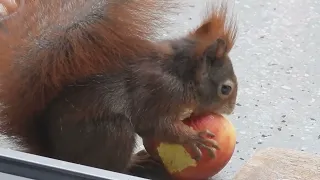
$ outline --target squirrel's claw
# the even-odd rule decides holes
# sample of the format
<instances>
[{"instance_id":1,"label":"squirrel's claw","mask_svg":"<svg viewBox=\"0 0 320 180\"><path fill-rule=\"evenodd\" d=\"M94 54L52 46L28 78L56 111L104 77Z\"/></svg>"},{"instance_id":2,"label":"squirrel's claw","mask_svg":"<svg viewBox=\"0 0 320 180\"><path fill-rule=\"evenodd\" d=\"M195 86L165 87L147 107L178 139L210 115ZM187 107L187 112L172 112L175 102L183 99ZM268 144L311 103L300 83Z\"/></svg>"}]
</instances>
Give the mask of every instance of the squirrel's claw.
<instances>
[{"instance_id":1,"label":"squirrel's claw","mask_svg":"<svg viewBox=\"0 0 320 180\"><path fill-rule=\"evenodd\" d=\"M208 153L208 154L211 158L215 158L216 157L215 153L217 149L220 149L218 144L215 140L207 138L208 136L211 138L216 136L211 132L209 130L205 130L203 131L198 132L197 136L194 142L189 143L189 146L194 154L192 158L196 160L197 161L199 161L203 155L200 149L201 148L205 149Z\"/></svg>"}]
</instances>

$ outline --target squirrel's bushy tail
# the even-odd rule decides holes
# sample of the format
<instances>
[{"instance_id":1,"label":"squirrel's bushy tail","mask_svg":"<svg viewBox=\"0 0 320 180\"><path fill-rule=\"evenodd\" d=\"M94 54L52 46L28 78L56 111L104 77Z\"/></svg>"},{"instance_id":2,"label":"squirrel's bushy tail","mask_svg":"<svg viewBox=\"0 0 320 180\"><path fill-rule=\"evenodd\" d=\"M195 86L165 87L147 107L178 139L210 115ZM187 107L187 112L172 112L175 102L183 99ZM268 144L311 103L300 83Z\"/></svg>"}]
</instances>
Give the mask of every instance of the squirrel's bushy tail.
<instances>
[{"instance_id":1,"label":"squirrel's bushy tail","mask_svg":"<svg viewBox=\"0 0 320 180\"><path fill-rule=\"evenodd\" d=\"M142 54L149 51L152 47L147 40L158 35L156 29L166 24L166 16L175 10L178 6L170 1L160 0L25 0L25 5L9 18L2 20L0 28L0 81L1 121L1 132L11 135L18 135L27 139L31 136L34 129L34 117L43 111L45 107L62 89L66 85L84 77L107 70L121 68L124 59L133 59L138 54Z\"/></svg>"}]
</instances>

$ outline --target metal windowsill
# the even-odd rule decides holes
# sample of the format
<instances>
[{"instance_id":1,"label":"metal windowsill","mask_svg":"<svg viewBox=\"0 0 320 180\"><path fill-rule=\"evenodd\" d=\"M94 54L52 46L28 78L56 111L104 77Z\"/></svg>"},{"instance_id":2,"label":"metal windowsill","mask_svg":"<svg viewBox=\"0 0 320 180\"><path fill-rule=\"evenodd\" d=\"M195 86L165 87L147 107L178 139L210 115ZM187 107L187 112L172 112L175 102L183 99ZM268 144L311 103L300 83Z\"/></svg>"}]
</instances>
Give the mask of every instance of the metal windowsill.
<instances>
[{"instance_id":1,"label":"metal windowsill","mask_svg":"<svg viewBox=\"0 0 320 180\"><path fill-rule=\"evenodd\" d=\"M0 179L7 180L147 180L145 179L136 177L104 170L62 161L30 154L11 150L7 149L0 148Z\"/></svg>"}]
</instances>

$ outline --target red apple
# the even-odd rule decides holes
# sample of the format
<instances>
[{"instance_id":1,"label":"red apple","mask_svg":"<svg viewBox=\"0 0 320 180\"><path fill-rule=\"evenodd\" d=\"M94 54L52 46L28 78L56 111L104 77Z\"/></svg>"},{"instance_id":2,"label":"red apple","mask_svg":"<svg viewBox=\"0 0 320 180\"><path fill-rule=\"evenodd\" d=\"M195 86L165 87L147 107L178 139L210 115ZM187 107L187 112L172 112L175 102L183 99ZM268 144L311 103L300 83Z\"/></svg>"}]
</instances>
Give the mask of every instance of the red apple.
<instances>
[{"instance_id":1,"label":"red apple","mask_svg":"<svg viewBox=\"0 0 320 180\"><path fill-rule=\"evenodd\" d=\"M174 179L194 180L201 179L207 179L213 176L223 169L232 157L235 148L236 140L236 133L234 127L230 121L221 115L216 114L212 114L199 117L184 121L185 124L198 131L204 130L208 130L215 134L214 140L218 142L220 149L216 151L216 157L211 159L206 150L200 148L203 155L200 161L196 162L191 156L192 151L186 146L175 144L170 144L159 142L155 140L145 139L143 141L146 151L155 157L160 158L166 169L170 173Z\"/></svg>"}]
</instances>

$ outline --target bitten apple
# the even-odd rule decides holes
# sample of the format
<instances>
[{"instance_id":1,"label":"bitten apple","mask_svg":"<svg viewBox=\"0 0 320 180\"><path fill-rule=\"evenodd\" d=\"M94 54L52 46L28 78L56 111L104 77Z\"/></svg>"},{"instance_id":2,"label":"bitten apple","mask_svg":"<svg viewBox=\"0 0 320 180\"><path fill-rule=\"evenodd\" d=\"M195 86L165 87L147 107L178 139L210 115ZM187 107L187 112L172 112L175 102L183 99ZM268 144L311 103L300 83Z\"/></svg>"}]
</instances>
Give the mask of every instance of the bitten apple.
<instances>
[{"instance_id":1,"label":"bitten apple","mask_svg":"<svg viewBox=\"0 0 320 180\"><path fill-rule=\"evenodd\" d=\"M220 150L216 150L216 158L211 158L206 150L200 148L202 153L202 158L198 162L191 158L191 149L186 146L175 144L170 144L154 141L156 140L144 139L143 142L146 150L150 155L155 157L160 158L168 172L176 179L192 180L203 179L207 179L222 170L232 157L235 148L236 140L236 133L233 124L227 119L221 115L215 114L212 114L203 116L184 121L185 124L197 131L208 130L215 134L215 137L211 138L218 142Z\"/></svg>"}]
</instances>

